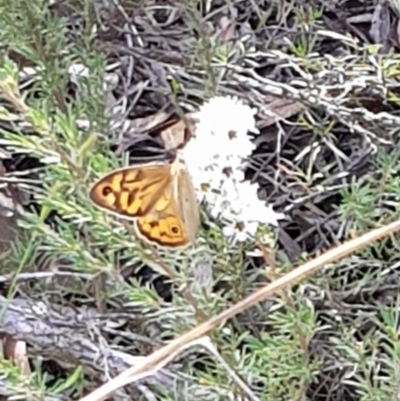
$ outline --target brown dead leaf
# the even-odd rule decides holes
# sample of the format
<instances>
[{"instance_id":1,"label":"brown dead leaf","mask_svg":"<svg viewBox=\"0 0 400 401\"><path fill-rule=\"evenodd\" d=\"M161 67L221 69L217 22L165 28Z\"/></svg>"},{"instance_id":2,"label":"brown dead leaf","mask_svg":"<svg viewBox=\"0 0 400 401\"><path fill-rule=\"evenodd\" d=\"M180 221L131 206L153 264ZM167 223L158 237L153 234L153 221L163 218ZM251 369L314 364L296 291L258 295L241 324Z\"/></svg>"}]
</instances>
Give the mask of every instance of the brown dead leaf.
<instances>
[{"instance_id":1,"label":"brown dead leaf","mask_svg":"<svg viewBox=\"0 0 400 401\"><path fill-rule=\"evenodd\" d=\"M274 124L277 120L290 118L306 108L306 107L303 103L290 99L281 98L270 95L265 98L266 106L267 111L261 110L261 120L260 124L258 128L264 128Z\"/></svg>"},{"instance_id":2,"label":"brown dead leaf","mask_svg":"<svg viewBox=\"0 0 400 401\"><path fill-rule=\"evenodd\" d=\"M266 97L265 109L260 109L259 117L261 121L257 124L257 128L261 130L262 129L272 125L276 122L282 119L286 119L291 117L297 114L306 108L306 106L300 102L291 99L279 98L271 95ZM262 134L257 137L255 141L256 145L257 145L265 141L265 137Z\"/></svg>"},{"instance_id":3,"label":"brown dead leaf","mask_svg":"<svg viewBox=\"0 0 400 401\"><path fill-rule=\"evenodd\" d=\"M151 131L155 129L159 126L166 123L171 117L173 113L171 112L161 111L156 114L136 119L131 122L131 128L133 132L137 132L142 134Z\"/></svg>"},{"instance_id":4,"label":"brown dead leaf","mask_svg":"<svg viewBox=\"0 0 400 401\"><path fill-rule=\"evenodd\" d=\"M161 125L157 128L156 132L153 132L153 134L161 136L164 146L166 150L177 149L184 147L187 142L194 136L195 128L194 120L193 120L188 113L183 119L176 117Z\"/></svg>"},{"instance_id":5,"label":"brown dead leaf","mask_svg":"<svg viewBox=\"0 0 400 401\"><path fill-rule=\"evenodd\" d=\"M116 152L118 154L125 152L129 147L133 145L146 135L151 138L161 138L162 146L167 150L177 149L183 147L186 143L194 134L195 129L194 120L189 113L181 116L182 118L177 114L173 112L168 112L162 111L154 115L136 119L132 121L131 128L127 137L121 140L118 148Z\"/></svg>"},{"instance_id":6,"label":"brown dead leaf","mask_svg":"<svg viewBox=\"0 0 400 401\"><path fill-rule=\"evenodd\" d=\"M127 130L122 133L118 140L118 147L116 151L116 155L120 155L128 150L130 147L143 140L144 136L151 131L161 124L165 123L172 115L172 112L168 112L163 110L152 115L140 118L137 118L131 121Z\"/></svg>"},{"instance_id":7,"label":"brown dead leaf","mask_svg":"<svg viewBox=\"0 0 400 401\"><path fill-rule=\"evenodd\" d=\"M31 373L29 362L27 355L26 348L26 343L23 341L15 340L12 336L6 335L3 339L4 358L12 362L14 365L18 366L21 371L24 375L29 376Z\"/></svg>"}]
</instances>

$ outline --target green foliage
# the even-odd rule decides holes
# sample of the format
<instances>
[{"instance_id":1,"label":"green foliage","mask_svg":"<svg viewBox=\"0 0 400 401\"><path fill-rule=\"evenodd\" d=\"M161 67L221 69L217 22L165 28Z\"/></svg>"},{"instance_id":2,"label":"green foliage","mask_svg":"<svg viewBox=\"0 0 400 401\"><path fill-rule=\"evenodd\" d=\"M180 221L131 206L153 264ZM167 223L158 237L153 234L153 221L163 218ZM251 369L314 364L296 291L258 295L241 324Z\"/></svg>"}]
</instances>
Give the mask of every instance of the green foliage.
<instances>
[{"instance_id":1,"label":"green foliage","mask_svg":"<svg viewBox=\"0 0 400 401\"><path fill-rule=\"evenodd\" d=\"M77 11L85 27L78 41L71 41L65 30L66 19L50 11L45 0L0 0L0 41L7 51L0 61L1 120L0 145L14 154L31 158L41 165L29 172L34 178L26 184L38 208L28 211L19 223L22 232L2 266L2 273L13 272L15 277L8 295L12 296L19 272L36 271L36 256L43 253L55 260L63 260L72 270L97 275L104 273L112 286L102 295L107 301L122 300L123 307L139 309L146 325L154 323L161 328L159 336L150 339L150 343L170 340L243 298L262 284L276 277L264 270L264 262L251 263L248 254L254 246L229 247L215 224L203 235L206 244L188 255L158 254L142 248L128 226L96 209L88 200L88 189L99 176L124 163L109 150L110 136L105 110L107 92L102 84L108 59L93 48L98 28L91 1L77 0ZM343 382L361 401L396 399L399 379L398 295L381 303L374 298L375 290L387 290L386 276L388 267L384 260L395 260L399 250L396 239L391 239L362 252L304 283L244 313L213 332L212 339L225 360L249 385L260 400L307 400L313 385L319 381L321 373L332 373L332 383L343 373ZM367 174L354 178L349 186L341 191L337 209L344 226L344 237L353 236L397 218L400 195L400 151L378 146L374 167ZM334 178L330 173L332 163L319 167L322 146L326 146L339 161L349 159L338 147L333 131L338 123L330 116L316 125L317 112L300 115L297 126L313 133L313 142L301 149L290 169L296 183L320 192L328 191ZM49 376L42 365L36 363L33 380L26 380L9 361L0 360L0 379L5 379L14 395L34 400L42 399L43 394L77 396L93 385L79 367L67 373L67 380ZM194 37L199 37L191 61L204 81L204 92L195 96L204 98L216 92L226 73L214 66L228 65L237 54L226 44L221 44L202 29L198 10L191 5L186 11ZM240 390L226 371L214 359L195 354L196 358L188 358L182 366L188 388L199 386L210 399L216 394L241 395ZM309 57L320 42L315 30L321 23L321 12L308 7L296 9L295 20L299 25L300 36L288 46L289 52L298 57L296 67L315 73L322 71L327 63L326 59ZM88 69L88 75L80 78L75 98L69 97L70 66L83 63ZM20 88L25 63L37 67L35 79L28 88ZM197 286L193 275L211 269L211 283ZM137 276L126 281L121 277L120 268L128 260ZM394 66L382 64L382 72L388 78L398 77L398 62ZM173 77L169 85L174 96L185 89L185 85ZM145 266L152 268L152 281L140 280L140 270ZM371 297L370 310L363 310L364 304L360 300L366 287ZM169 293L164 298L157 290L156 279L162 280ZM398 96L389 90L387 97L392 104L398 104ZM289 268L278 260L276 269L279 274ZM92 295L84 293L85 303L96 305ZM245 53L244 44L239 44L241 57ZM205 248L210 261L208 265L204 260ZM82 120L87 122L85 129L77 123ZM32 288L32 298L41 295ZM170 394L164 394L162 400L172 399Z\"/></svg>"}]
</instances>

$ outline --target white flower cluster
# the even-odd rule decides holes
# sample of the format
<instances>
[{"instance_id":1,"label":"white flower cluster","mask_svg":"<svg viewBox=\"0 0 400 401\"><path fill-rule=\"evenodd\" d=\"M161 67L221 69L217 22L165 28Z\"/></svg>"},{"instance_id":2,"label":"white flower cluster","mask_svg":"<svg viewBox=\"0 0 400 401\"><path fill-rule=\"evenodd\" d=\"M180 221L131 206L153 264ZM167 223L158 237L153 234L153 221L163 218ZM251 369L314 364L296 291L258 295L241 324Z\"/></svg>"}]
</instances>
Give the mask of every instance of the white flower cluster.
<instances>
[{"instance_id":1,"label":"white flower cluster","mask_svg":"<svg viewBox=\"0 0 400 401\"><path fill-rule=\"evenodd\" d=\"M231 97L215 97L202 106L198 112L191 114L196 122L195 137L189 141L181 152L193 181L198 197L199 202L205 201L205 206L210 215L222 222L224 235L236 241L242 242L255 235L260 224L271 224L277 226L280 216L258 199L257 190L257 185L244 180L244 171L247 160L255 146L250 140L248 132L258 133L254 117L256 110Z\"/></svg>"},{"instance_id":2,"label":"white flower cluster","mask_svg":"<svg viewBox=\"0 0 400 401\"><path fill-rule=\"evenodd\" d=\"M236 98L230 97L214 97L200 107L199 111L191 114L192 119L197 122L195 126L195 137L190 140L181 152L193 181L198 197L199 202L204 202L208 213L222 224L224 235L234 241L242 242L255 235L260 224L278 225L278 221L282 216L274 212L271 207L258 199L257 185L244 180L244 172L247 160L256 146L249 139L248 132L258 133L255 123L256 110L249 107ZM69 71L72 80L79 86L79 78L88 76L89 71L84 65L72 65ZM115 77L111 74L105 78L104 87L112 97L110 90L116 86ZM115 99L107 102L110 110L115 106ZM119 118L116 125L120 124Z\"/></svg>"}]
</instances>

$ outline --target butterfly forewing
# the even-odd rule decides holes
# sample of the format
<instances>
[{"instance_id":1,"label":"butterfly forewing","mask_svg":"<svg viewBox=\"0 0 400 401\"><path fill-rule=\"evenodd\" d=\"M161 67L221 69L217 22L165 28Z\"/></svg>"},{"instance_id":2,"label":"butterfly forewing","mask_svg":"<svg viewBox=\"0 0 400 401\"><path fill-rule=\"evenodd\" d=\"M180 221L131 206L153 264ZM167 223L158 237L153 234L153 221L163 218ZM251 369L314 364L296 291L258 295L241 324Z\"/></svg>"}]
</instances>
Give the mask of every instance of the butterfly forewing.
<instances>
[{"instance_id":1,"label":"butterfly forewing","mask_svg":"<svg viewBox=\"0 0 400 401\"><path fill-rule=\"evenodd\" d=\"M93 203L100 208L124 218L135 218L146 215L153 207L160 195L164 192L166 187L171 186L170 166L167 164L156 164L152 165L140 165L127 167L116 170L102 178L91 188L89 196Z\"/></svg>"},{"instance_id":2,"label":"butterfly forewing","mask_svg":"<svg viewBox=\"0 0 400 401\"><path fill-rule=\"evenodd\" d=\"M171 164L136 165L117 170L99 180L90 191L90 198L96 206L118 216L135 220L135 226L138 233L144 240L163 247L176 248L186 246L194 242L199 228L199 210L191 178L183 162L176 161Z\"/></svg>"}]
</instances>

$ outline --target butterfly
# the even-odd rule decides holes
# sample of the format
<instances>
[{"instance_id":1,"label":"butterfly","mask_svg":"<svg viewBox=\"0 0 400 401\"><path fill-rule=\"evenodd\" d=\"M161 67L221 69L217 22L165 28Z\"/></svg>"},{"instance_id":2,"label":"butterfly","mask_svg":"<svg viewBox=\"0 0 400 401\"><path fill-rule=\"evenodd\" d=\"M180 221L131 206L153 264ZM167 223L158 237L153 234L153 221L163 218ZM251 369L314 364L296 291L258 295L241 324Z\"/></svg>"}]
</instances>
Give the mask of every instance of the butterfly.
<instances>
[{"instance_id":1,"label":"butterfly","mask_svg":"<svg viewBox=\"0 0 400 401\"><path fill-rule=\"evenodd\" d=\"M96 182L90 190L89 196L94 205L107 212L126 219L134 220L137 234L146 241L161 247L170 248L186 247L195 241L200 225L199 208L194 187L190 175L184 162L177 158L171 163L150 163L125 167L113 171Z\"/></svg>"}]
</instances>

